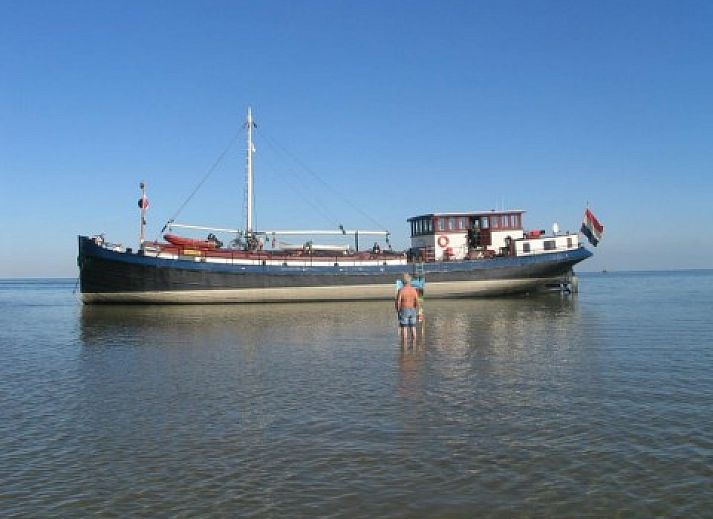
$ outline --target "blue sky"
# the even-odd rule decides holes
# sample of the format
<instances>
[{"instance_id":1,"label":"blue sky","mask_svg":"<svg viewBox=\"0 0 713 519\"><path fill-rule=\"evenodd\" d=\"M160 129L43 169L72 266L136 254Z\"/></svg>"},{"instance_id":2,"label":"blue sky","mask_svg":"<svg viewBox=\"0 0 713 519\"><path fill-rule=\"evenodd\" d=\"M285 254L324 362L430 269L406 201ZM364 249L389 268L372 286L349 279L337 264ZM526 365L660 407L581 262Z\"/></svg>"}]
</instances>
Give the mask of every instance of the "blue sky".
<instances>
[{"instance_id":1,"label":"blue sky","mask_svg":"<svg viewBox=\"0 0 713 519\"><path fill-rule=\"evenodd\" d=\"M182 1L0 1L0 183L2 187L0 277L76 276L76 235L105 232L109 240L135 246L138 233L138 182L148 183L150 237L156 236L241 127L249 104L259 125L256 137L256 212L258 228L330 228L337 222L350 227L373 228L377 222L391 230L397 247L408 246L407 217L428 212L514 208L525 209L527 227L577 229L587 202L606 227L604 240L580 270L712 268L711 209L713 190L713 2L432 1L306 1L294 2ZM242 136L178 220L199 224L241 227L243 217L244 147Z\"/></svg>"}]
</instances>

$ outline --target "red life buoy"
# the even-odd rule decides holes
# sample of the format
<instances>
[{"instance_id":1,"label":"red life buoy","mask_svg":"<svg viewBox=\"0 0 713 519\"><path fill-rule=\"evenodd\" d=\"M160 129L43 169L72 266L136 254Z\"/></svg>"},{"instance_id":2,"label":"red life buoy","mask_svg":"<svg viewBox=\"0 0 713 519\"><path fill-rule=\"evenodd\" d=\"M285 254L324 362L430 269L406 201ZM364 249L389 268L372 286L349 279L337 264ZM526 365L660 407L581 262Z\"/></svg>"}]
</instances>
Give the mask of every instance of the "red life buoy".
<instances>
[{"instance_id":1,"label":"red life buoy","mask_svg":"<svg viewBox=\"0 0 713 519\"><path fill-rule=\"evenodd\" d=\"M438 239L438 245L442 248L443 248L447 247L449 243L449 239L447 236L443 235L441 235Z\"/></svg>"}]
</instances>

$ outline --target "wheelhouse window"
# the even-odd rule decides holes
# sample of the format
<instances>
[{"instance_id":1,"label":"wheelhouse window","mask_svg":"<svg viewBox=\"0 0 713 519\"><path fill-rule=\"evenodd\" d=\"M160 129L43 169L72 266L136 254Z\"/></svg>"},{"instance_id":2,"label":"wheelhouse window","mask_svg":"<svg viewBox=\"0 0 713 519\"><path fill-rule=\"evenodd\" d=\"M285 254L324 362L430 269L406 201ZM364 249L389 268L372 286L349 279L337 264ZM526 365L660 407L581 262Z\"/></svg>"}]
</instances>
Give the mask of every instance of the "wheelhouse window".
<instances>
[{"instance_id":1,"label":"wheelhouse window","mask_svg":"<svg viewBox=\"0 0 713 519\"><path fill-rule=\"evenodd\" d=\"M416 236L432 234L433 233L434 221L434 217L422 217L410 221L411 229L411 235Z\"/></svg>"},{"instance_id":2,"label":"wheelhouse window","mask_svg":"<svg viewBox=\"0 0 713 519\"><path fill-rule=\"evenodd\" d=\"M556 248L556 244L555 240L546 240L543 245L545 250L555 250Z\"/></svg>"},{"instance_id":3,"label":"wheelhouse window","mask_svg":"<svg viewBox=\"0 0 713 519\"><path fill-rule=\"evenodd\" d=\"M527 243L523 243L523 253L530 253L531 251L531 246L529 242Z\"/></svg>"},{"instance_id":4,"label":"wheelhouse window","mask_svg":"<svg viewBox=\"0 0 713 519\"><path fill-rule=\"evenodd\" d=\"M444 231L445 229L445 219L443 218L438 218L437 224L438 228L438 231Z\"/></svg>"}]
</instances>

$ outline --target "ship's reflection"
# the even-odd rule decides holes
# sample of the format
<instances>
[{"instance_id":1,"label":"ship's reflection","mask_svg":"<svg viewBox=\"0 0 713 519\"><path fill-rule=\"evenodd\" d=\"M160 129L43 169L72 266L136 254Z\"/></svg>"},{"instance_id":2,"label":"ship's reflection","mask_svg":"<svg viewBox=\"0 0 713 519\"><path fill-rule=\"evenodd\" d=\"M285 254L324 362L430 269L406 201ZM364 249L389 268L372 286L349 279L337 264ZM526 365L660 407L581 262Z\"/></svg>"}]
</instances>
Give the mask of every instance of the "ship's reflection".
<instances>
[{"instance_id":1,"label":"ship's reflection","mask_svg":"<svg viewBox=\"0 0 713 519\"><path fill-rule=\"evenodd\" d=\"M297 342L323 348L335 342L368 336L379 336L381 330L395 338L395 327L392 302L350 302L344 303L261 304L255 305L221 305L89 306L83 306L81 314L81 341L86 346L105 344L113 336L125 341L130 338L159 336L179 342L196 341L207 343L217 340L221 342L229 340L242 345L259 345L268 342ZM137 345L142 341L133 340Z\"/></svg>"},{"instance_id":2,"label":"ship's reflection","mask_svg":"<svg viewBox=\"0 0 713 519\"><path fill-rule=\"evenodd\" d=\"M516 417L518 406L544 406L549 398L542 388L560 388L566 395L574 392L583 372L568 366L587 366L588 373L596 373L599 350L583 324L576 298L550 294L538 297L425 301L425 322L415 344L402 348L392 301L366 302L205 306L86 306L81 309L80 326L83 365L82 376L88 385L87 396L101 410L102 400L115 394L100 391L111 379L116 387L145 387L160 394L167 380L182 399L199 407L201 399L210 400L226 388L242 397L229 405L240 411L240 419L269 424L277 416L269 407L278 392L288 420L313 398L332 404L325 394L338 395L340 403L352 402L355 394L380 395L379 405L394 405L401 431L418 433L424 413L442 417L449 423L458 424L463 416L476 408ZM197 390L193 384L194 379L203 381Z\"/></svg>"},{"instance_id":3,"label":"ship's reflection","mask_svg":"<svg viewBox=\"0 0 713 519\"><path fill-rule=\"evenodd\" d=\"M140 345L160 336L166 345L191 341L208 344L213 340L223 341L232 339L236 344L257 345L270 341L309 343L316 347L328 347L333 343L366 337L400 346L395 313L391 301L375 302L306 303L296 304L230 305L151 305L147 306L89 305L82 307L80 321L81 341L86 346L121 344ZM474 349L486 348L492 352L507 350L510 354L531 346L531 338L547 336L555 340L565 340L578 319L576 297L561 297L556 294L525 298L470 299L426 301L424 322L413 350L409 343L404 351L412 355L423 349L432 348L454 355L465 355Z\"/></svg>"},{"instance_id":4,"label":"ship's reflection","mask_svg":"<svg viewBox=\"0 0 713 519\"><path fill-rule=\"evenodd\" d=\"M485 347L495 349L508 348L509 350L526 346L532 337L547 335L551 337L555 337L567 332L577 319L577 301L576 297L547 294L535 297L428 301L426 307L427 320L424 324L425 343L448 349L453 353L464 353L472 348Z\"/></svg>"}]
</instances>

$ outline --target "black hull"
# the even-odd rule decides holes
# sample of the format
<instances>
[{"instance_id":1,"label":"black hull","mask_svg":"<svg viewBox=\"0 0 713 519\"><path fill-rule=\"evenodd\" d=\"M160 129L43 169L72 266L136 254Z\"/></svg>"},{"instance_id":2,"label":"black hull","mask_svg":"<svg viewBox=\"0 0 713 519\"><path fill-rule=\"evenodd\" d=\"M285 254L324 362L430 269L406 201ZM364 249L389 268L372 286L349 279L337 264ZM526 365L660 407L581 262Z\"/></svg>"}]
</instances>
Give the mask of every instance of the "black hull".
<instances>
[{"instance_id":1,"label":"black hull","mask_svg":"<svg viewBox=\"0 0 713 519\"><path fill-rule=\"evenodd\" d=\"M84 301L88 303L181 303L372 299L393 298L395 282L403 272L415 273L415 264L395 265L315 267L310 268L267 265L231 265L182 260L163 259L104 249L85 237L79 237L80 286ZM530 291L570 272L573 265L592 255L585 248L525 258L498 258L486 260L460 261L424 264L427 297L465 297Z\"/></svg>"}]
</instances>

